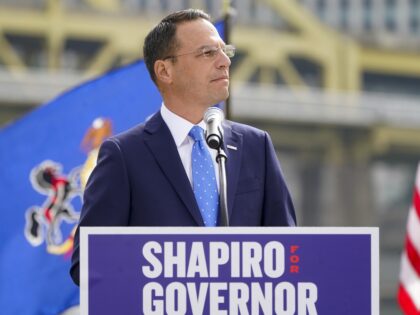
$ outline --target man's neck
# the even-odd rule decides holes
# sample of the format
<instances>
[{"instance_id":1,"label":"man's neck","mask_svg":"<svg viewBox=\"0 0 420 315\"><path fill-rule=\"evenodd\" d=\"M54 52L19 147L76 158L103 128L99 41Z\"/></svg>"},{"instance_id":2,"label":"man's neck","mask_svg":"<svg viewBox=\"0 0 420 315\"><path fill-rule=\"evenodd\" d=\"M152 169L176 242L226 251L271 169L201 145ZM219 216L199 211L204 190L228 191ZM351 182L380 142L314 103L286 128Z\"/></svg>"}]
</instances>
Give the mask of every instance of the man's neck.
<instances>
[{"instance_id":1,"label":"man's neck","mask_svg":"<svg viewBox=\"0 0 420 315\"><path fill-rule=\"evenodd\" d=\"M187 102L182 103L171 100L164 99L164 103L167 108L172 112L181 117L187 120L193 124L198 124L203 118L203 117L205 110L209 107L201 106L197 105L199 104L190 104Z\"/></svg>"}]
</instances>

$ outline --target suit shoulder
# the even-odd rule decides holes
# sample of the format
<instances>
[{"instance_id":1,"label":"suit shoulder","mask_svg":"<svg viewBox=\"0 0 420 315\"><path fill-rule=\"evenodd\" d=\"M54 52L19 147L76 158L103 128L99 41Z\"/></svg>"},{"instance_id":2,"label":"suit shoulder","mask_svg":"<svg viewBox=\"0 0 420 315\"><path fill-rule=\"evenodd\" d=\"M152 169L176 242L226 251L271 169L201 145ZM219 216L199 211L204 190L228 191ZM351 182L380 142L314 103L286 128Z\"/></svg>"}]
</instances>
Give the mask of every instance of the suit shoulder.
<instances>
[{"instance_id":1,"label":"suit shoulder","mask_svg":"<svg viewBox=\"0 0 420 315\"><path fill-rule=\"evenodd\" d=\"M159 129L162 125L162 121L159 111L152 116L144 122L137 125L127 130L113 136L108 139L109 141L113 142L119 146L129 146L134 144L137 145L143 141L146 135L151 130L153 131Z\"/></svg>"},{"instance_id":2,"label":"suit shoulder","mask_svg":"<svg viewBox=\"0 0 420 315\"><path fill-rule=\"evenodd\" d=\"M246 137L248 136L255 137L261 137L265 138L267 132L265 131L252 126L236 122L230 121L226 121L226 125L231 128L232 132L235 132L242 135Z\"/></svg>"},{"instance_id":3,"label":"suit shoulder","mask_svg":"<svg viewBox=\"0 0 420 315\"><path fill-rule=\"evenodd\" d=\"M116 142L121 143L129 142L134 141L135 138L138 142L139 136L140 138L144 135L145 129L145 123L141 123L131 128L113 136L109 139L111 139Z\"/></svg>"},{"instance_id":4,"label":"suit shoulder","mask_svg":"<svg viewBox=\"0 0 420 315\"><path fill-rule=\"evenodd\" d=\"M107 143L110 144L112 143L121 149L121 148L126 147L130 147L135 143L139 143L143 137L144 131L144 124L139 124L127 130L117 134L110 137L104 141L103 146L106 146Z\"/></svg>"}]
</instances>

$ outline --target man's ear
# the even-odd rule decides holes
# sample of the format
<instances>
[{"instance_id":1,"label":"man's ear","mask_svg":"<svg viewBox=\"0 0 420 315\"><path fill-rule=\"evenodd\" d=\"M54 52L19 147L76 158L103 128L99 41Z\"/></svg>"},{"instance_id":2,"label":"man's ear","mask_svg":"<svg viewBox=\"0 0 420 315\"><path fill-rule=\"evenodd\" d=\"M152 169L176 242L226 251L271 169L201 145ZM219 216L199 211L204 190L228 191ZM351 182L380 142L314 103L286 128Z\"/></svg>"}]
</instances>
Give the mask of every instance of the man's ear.
<instances>
[{"instance_id":1,"label":"man's ear","mask_svg":"<svg viewBox=\"0 0 420 315\"><path fill-rule=\"evenodd\" d=\"M168 84L172 83L172 69L171 67L172 65L169 60L157 60L154 65L154 69L157 80L162 82L166 84Z\"/></svg>"}]
</instances>

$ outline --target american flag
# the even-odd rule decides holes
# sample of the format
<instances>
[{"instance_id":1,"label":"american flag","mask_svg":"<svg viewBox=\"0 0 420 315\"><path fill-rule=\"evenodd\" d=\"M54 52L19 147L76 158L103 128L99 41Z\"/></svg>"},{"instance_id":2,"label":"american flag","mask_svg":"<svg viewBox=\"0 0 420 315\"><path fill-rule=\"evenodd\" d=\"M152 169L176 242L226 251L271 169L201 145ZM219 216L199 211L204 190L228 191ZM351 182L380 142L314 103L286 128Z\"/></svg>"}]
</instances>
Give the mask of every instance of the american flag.
<instances>
[{"instance_id":1,"label":"american flag","mask_svg":"<svg viewBox=\"0 0 420 315\"><path fill-rule=\"evenodd\" d=\"M398 293L398 300L401 308L405 315L420 315L420 163L417 170L413 201L409 213L407 227L407 232L404 251L401 260L400 283Z\"/></svg>"}]
</instances>

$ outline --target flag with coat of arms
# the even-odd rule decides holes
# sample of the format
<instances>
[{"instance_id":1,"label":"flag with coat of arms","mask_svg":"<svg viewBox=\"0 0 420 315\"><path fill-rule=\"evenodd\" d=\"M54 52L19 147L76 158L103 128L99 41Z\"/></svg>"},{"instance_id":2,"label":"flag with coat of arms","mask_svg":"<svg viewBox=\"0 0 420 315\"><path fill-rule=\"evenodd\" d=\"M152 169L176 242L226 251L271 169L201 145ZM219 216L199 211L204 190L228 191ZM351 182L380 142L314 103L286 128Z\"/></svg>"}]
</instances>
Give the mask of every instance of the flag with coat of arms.
<instances>
[{"instance_id":1,"label":"flag with coat of arms","mask_svg":"<svg viewBox=\"0 0 420 315\"><path fill-rule=\"evenodd\" d=\"M144 63L140 61L113 71L73 89L37 109L15 123L6 127L0 131L0 201L1 205L0 254L0 313L11 315L33 314L48 315L56 315L79 303L79 291L69 276L70 258L73 245L73 234L81 211L83 187L96 160L97 149L105 138L138 124L154 113L161 106L161 98L156 88L150 79Z\"/></svg>"}]
</instances>

